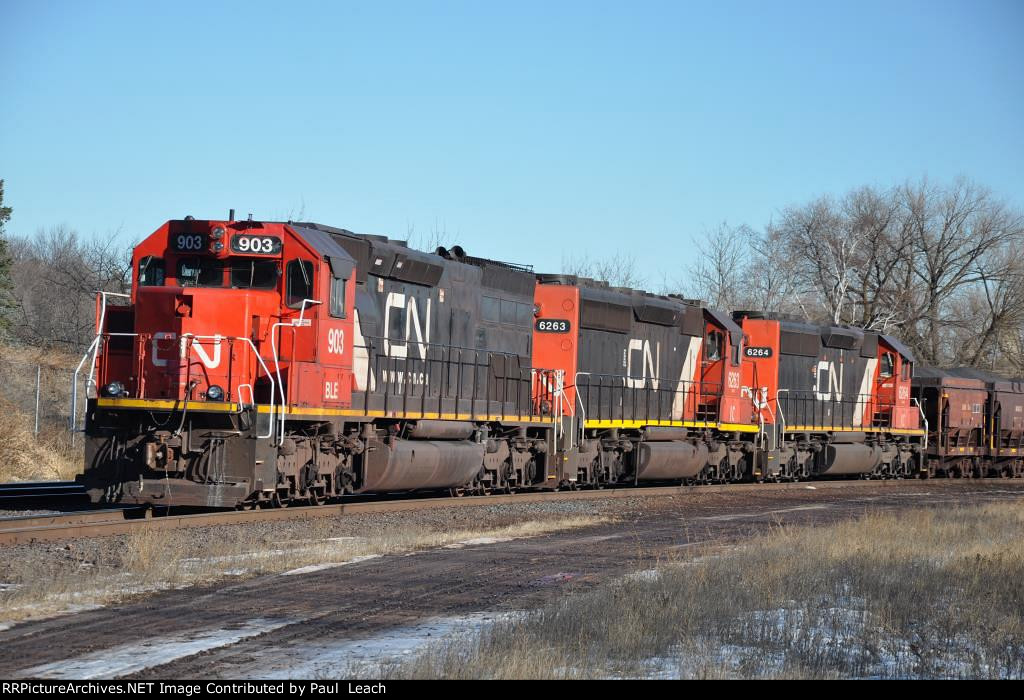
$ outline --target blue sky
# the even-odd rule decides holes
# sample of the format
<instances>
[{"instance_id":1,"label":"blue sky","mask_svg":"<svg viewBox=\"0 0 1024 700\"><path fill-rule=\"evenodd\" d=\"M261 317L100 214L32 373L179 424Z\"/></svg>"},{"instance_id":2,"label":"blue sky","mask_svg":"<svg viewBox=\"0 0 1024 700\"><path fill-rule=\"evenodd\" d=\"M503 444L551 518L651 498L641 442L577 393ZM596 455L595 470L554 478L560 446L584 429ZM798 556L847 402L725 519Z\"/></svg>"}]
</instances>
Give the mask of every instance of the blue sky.
<instances>
[{"instance_id":1,"label":"blue sky","mask_svg":"<svg viewBox=\"0 0 1024 700\"><path fill-rule=\"evenodd\" d=\"M306 219L396 237L440 227L471 253L556 270L566 257L584 251L602 258L618 250L634 256L651 283L684 269L704 231L722 221L760 226L787 205L864 184L886 185L925 175L943 181L965 173L1019 206L1024 202L1024 2L981 0L970 2L480 2L112 2L0 0L0 171L14 215L8 230L20 234L63 223L86 234L140 239L168 218L225 216L230 207L266 220L304 211Z\"/></svg>"}]
</instances>

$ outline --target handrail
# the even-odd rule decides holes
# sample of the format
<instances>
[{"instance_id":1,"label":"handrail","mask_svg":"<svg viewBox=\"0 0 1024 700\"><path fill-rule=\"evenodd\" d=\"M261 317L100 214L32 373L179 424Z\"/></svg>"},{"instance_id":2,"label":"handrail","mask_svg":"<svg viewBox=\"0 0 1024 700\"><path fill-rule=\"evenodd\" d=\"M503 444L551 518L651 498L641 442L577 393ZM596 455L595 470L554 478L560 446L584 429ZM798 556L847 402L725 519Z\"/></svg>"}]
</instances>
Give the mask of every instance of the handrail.
<instances>
[{"instance_id":1,"label":"handrail","mask_svg":"<svg viewBox=\"0 0 1024 700\"><path fill-rule=\"evenodd\" d=\"M182 343L188 340L189 349L195 340L212 340L219 342L226 340L235 340L247 343L252 350L253 354L270 382L270 401L269 406L270 424L268 434L255 436L260 439L272 437L274 433L274 400L275 388L274 377L258 351L252 339L248 337L238 336L200 335L186 333L181 336ZM241 407L241 386L249 386L254 406L255 398L251 384L242 384L238 388Z\"/></svg>"},{"instance_id":2,"label":"handrail","mask_svg":"<svg viewBox=\"0 0 1024 700\"><path fill-rule=\"evenodd\" d=\"M775 398L776 402L776 408L777 408L780 420L780 430L779 428L780 435L784 434L786 427L786 420L782 405L779 399L779 394L786 393L788 394L791 391L787 388L782 389L777 389Z\"/></svg>"},{"instance_id":3,"label":"handrail","mask_svg":"<svg viewBox=\"0 0 1024 700\"><path fill-rule=\"evenodd\" d=\"M74 371L72 381L71 406L69 424L69 428L72 433L72 440L75 431L77 433L77 399L78 379L80 371L88 358L100 341L102 335L97 335L90 344L88 348ZM88 384L87 386L87 397L88 395Z\"/></svg>"},{"instance_id":4,"label":"handrail","mask_svg":"<svg viewBox=\"0 0 1024 700\"><path fill-rule=\"evenodd\" d=\"M103 291L96 290L97 300L100 305L100 313L97 323L97 334L91 342L73 374L72 383L71 412L70 410L69 427L73 435L77 430L77 391L79 374L87 358L92 355L89 374L86 384L86 393L88 398L90 384L95 387L93 379L100 343L103 333L107 305L106 300L109 295L124 298L131 298L130 294Z\"/></svg>"},{"instance_id":5,"label":"handrail","mask_svg":"<svg viewBox=\"0 0 1024 700\"><path fill-rule=\"evenodd\" d=\"M911 397L912 402L917 405L918 409L924 425L924 437L923 448L928 449L929 433L929 424L919 400L915 397Z\"/></svg>"},{"instance_id":6,"label":"handrail","mask_svg":"<svg viewBox=\"0 0 1024 700\"><path fill-rule=\"evenodd\" d=\"M293 328L304 327L311 324L311 319L305 319L304 315L307 305L319 305L324 302L318 300L305 298L301 304L299 319L293 319L289 322L279 321L271 326L270 332L272 356L274 361L278 390L280 392L281 402L279 411L280 415L280 427L276 442L279 445L283 444L287 407L287 398L285 394L283 381L281 379L279 354L276 345L276 328L288 326ZM275 416L271 408L271 424L275 423Z\"/></svg>"}]
</instances>

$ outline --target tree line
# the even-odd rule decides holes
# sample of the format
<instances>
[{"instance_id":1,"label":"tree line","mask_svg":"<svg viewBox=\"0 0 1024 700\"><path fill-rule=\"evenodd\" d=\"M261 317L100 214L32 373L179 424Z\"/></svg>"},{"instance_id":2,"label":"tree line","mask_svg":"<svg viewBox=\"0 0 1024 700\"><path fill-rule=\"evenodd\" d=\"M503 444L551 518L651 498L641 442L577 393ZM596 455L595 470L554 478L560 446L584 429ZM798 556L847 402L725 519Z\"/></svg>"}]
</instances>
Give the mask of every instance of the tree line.
<instances>
[{"instance_id":1,"label":"tree line","mask_svg":"<svg viewBox=\"0 0 1024 700\"><path fill-rule=\"evenodd\" d=\"M885 188L864 186L840 196L824 196L787 208L761 229L723 224L710 231L681 284L689 294L706 299L710 305L728 309L777 310L811 322L851 325L897 335L914 349L920 361L937 366L975 366L1020 376L1024 369L1024 215L983 187L964 178L945 185L923 180Z\"/></svg>"},{"instance_id":2,"label":"tree line","mask_svg":"<svg viewBox=\"0 0 1024 700\"><path fill-rule=\"evenodd\" d=\"M658 292L681 292L723 310L778 310L809 322L846 324L898 335L916 351L920 361L937 366L977 366L1020 376L1024 365L1024 215L984 187L965 178L938 184L925 179L887 187L863 186L839 196L825 195L785 208L760 229L722 224L707 233L682 278L663 281ZM132 277L130 249L110 239L86 238L63 226L29 235L10 235L5 229L13 210L4 204L0 179L0 333L20 344L78 350L89 344L94 332L94 293L98 290L126 292ZM643 286L633 258L596 259L585 256L562 261L565 273L606 279L615 286Z\"/></svg>"}]
</instances>

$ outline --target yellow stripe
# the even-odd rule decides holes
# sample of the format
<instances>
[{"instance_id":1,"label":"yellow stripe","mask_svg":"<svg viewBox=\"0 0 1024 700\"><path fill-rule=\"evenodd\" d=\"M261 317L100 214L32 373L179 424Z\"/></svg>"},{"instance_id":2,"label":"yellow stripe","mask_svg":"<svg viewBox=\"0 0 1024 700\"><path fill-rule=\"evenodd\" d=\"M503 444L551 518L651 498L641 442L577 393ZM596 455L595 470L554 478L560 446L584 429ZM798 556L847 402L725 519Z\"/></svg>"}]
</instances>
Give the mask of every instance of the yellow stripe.
<instances>
[{"instance_id":1,"label":"yellow stripe","mask_svg":"<svg viewBox=\"0 0 1024 700\"><path fill-rule=\"evenodd\" d=\"M919 435L923 435L925 431L918 429L897 429L866 427L861 428L853 427L806 426L793 425L784 427L786 432L806 431L821 432L884 432L896 434Z\"/></svg>"},{"instance_id":2,"label":"yellow stripe","mask_svg":"<svg viewBox=\"0 0 1024 700\"><path fill-rule=\"evenodd\" d=\"M588 420L584 422L586 428L632 428L659 427L663 426L672 427L713 428L725 431L758 432L758 427L753 425L726 423L721 424L712 422L692 421L660 420Z\"/></svg>"},{"instance_id":3,"label":"yellow stripe","mask_svg":"<svg viewBox=\"0 0 1024 700\"><path fill-rule=\"evenodd\" d=\"M410 419L469 420L495 422L506 421L511 422L554 423L554 417L547 417L512 415L490 415L474 416L468 413L405 412L397 411L364 411L357 409L339 409L323 407L297 408L287 409L286 416L363 416ZM185 407L185 402L173 400L99 398L98 405L105 408L123 408L157 410L179 410ZM188 401L187 406L190 411L234 412L239 410L239 405L235 403ZM259 405L256 410L262 414L268 414L272 411L270 405ZM274 413L279 415L280 407L274 406Z\"/></svg>"},{"instance_id":4,"label":"yellow stripe","mask_svg":"<svg viewBox=\"0 0 1024 700\"><path fill-rule=\"evenodd\" d=\"M210 401L191 401L185 402L177 400L131 399L100 398L96 401L98 406L106 408L112 408L180 410L186 407L190 410L220 412L235 412L239 410L238 404Z\"/></svg>"},{"instance_id":5,"label":"yellow stripe","mask_svg":"<svg viewBox=\"0 0 1024 700\"><path fill-rule=\"evenodd\" d=\"M358 409L341 409L322 407L305 407L301 408L291 407L285 413L290 416L362 416L409 419L428 419L453 420L535 422L546 423L554 422L554 417L547 416L543 417L533 416L491 414L487 415L475 415L467 413L447 413L408 411L389 411L375 410L365 411ZM259 405L257 411L266 414L271 412L271 407L267 405ZM280 407L274 406L274 413L279 413Z\"/></svg>"}]
</instances>

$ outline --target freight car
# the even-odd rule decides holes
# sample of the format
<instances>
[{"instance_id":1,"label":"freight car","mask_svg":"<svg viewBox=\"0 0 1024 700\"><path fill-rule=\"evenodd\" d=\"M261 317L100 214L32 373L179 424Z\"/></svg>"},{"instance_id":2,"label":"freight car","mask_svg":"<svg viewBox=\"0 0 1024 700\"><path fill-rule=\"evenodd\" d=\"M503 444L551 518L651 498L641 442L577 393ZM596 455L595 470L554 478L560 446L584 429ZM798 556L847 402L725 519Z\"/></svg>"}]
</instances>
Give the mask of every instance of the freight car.
<instances>
[{"instance_id":1,"label":"freight car","mask_svg":"<svg viewBox=\"0 0 1024 700\"><path fill-rule=\"evenodd\" d=\"M1024 390L999 379L914 377L914 355L895 337L853 328L814 325L771 313L726 313L674 295L658 295L567 275L536 274L528 267L469 255L458 246L429 253L412 250L403 242L313 223L186 219L166 222L134 249L132 292L124 305L111 304L108 293L97 298L97 336L75 374L75 388L84 374L87 394L85 470L79 479L95 501L219 507L281 506L359 493L438 491L461 493L689 482L1021 473ZM969 392L970 420L943 402L951 390Z\"/></svg>"},{"instance_id":2,"label":"freight car","mask_svg":"<svg viewBox=\"0 0 1024 700\"><path fill-rule=\"evenodd\" d=\"M914 393L922 406L929 425L929 438L926 453L926 468L929 476L965 477L999 476L1016 477L1024 475L1024 382L1005 378L995 374L972 368L939 369L923 366L914 379Z\"/></svg>"}]
</instances>

